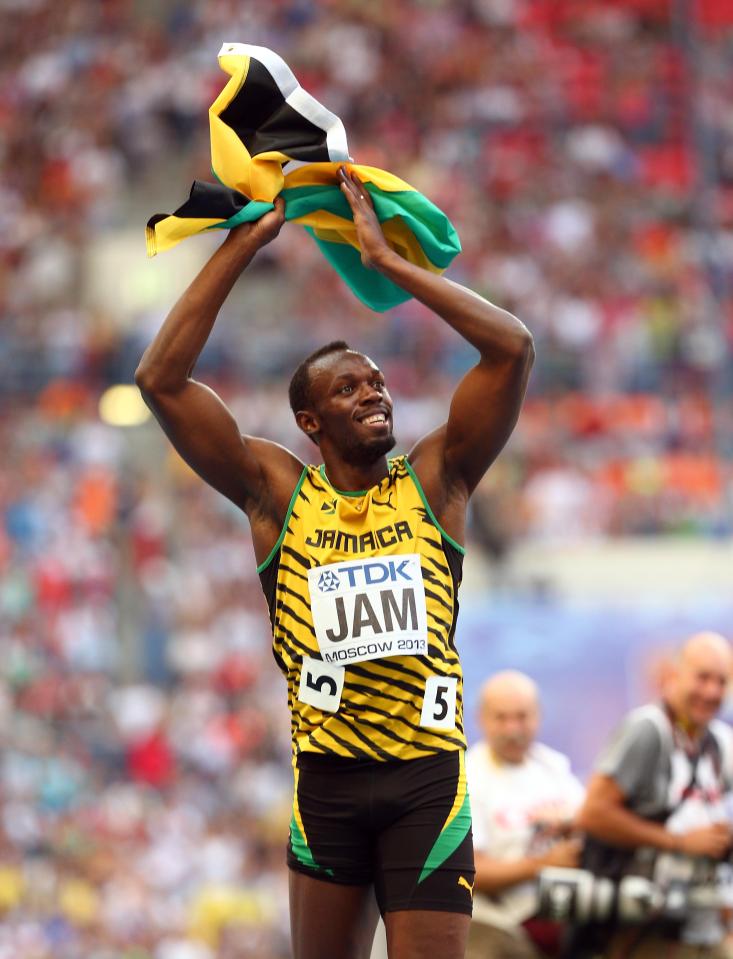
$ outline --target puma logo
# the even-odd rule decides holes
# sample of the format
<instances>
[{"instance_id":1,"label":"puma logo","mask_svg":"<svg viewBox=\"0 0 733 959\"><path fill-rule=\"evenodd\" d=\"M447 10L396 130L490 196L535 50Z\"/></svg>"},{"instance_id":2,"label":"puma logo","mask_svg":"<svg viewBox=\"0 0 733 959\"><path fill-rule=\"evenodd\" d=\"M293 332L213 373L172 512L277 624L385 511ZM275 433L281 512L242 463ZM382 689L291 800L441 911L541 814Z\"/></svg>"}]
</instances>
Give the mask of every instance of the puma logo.
<instances>
[{"instance_id":1,"label":"puma logo","mask_svg":"<svg viewBox=\"0 0 733 959\"><path fill-rule=\"evenodd\" d=\"M473 883L469 884L467 880L462 876L460 876L457 881L457 884L466 888L469 892L472 898L473 896Z\"/></svg>"}]
</instances>

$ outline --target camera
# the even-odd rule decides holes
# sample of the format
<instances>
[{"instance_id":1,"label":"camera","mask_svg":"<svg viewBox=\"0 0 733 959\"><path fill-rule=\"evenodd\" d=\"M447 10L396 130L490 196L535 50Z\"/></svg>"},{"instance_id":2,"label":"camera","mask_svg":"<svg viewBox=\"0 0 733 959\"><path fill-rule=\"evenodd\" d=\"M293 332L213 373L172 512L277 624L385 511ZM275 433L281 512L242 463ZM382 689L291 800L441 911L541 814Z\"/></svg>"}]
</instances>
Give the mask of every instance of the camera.
<instances>
[{"instance_id":1,"label":"camera","mask_svg":"<svg viewBox=\"0 0 733 959\"><path fill-rule=\"evenodd\" d=\"M617 882L608 878L597 876L585 870L550 867L541 870L538 880L539 917L576 925L615 922L633 924L657 918L674 923L684 921L690 908L720 908L725 902L715 885L692 886L688 880L673 879L663 886L639 875L626 875Z\"/></svg>"}]
</instances>

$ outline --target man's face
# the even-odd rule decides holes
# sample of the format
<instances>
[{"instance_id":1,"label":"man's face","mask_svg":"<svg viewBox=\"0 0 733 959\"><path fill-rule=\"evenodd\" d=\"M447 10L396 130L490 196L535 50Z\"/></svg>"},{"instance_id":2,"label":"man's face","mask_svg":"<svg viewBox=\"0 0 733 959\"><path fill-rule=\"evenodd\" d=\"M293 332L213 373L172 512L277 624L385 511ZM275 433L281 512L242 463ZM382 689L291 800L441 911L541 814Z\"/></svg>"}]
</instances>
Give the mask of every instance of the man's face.
<instances>
[{"instance_id":1,"label":"man's face","mask_svg":"<svg viewBox=\"0 0 733 959\"><path fill-rule=\"evenodd\" d=\"M670 680L672 705L681 714L681 718L698 728L706 727L720 710L725 697L729 680L729 659L713 650L699 650L683 655Z\"/></svg>"},{"instance_id":2,"label":"man's face","mask_svg":"<svg viewBox=\"0 0 733 959\"><path fill-rule=\"evenodd\" d=\"M392 409L393 405L381 372L369 358L351 350L327 355L315 363L311 369L311 392L315 414L319 424L319 442L326 437L335 444L345 461L355 466L370 465L394 448Z\"/></svg>"},{"instance_id":3,"label":"man's face","mask_svg":"<svg viewBox=\"0 0 733 959\"><path fill-rule=\"evenodd\" d=\"M528 694L508 690L493 695L481 705L480 722L484 736L493 754L501 761L512 764L518 764L523 761L536 736L539 723L539 712L536 699Z\"/></svg>"}]
</instances>

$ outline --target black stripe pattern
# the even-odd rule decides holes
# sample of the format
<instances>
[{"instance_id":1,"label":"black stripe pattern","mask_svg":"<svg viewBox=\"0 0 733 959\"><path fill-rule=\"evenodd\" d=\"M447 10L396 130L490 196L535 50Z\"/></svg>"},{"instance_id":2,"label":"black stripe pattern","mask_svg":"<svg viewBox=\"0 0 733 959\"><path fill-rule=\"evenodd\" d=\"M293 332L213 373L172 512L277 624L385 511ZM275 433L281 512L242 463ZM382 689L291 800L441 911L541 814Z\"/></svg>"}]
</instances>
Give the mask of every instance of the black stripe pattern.
<instances>
[{"instance_id":1,"label":"black stripe pattern","mask_svg":"<svg viewBox=\"0 0 733 959\"><path fill-rule=\"evenodd\" d=\"M391 461L388 477L360 497L339 495L315 467L309 467L284 533L278 554L261 576L272 617L275 661L287 676L295 752L310 751L383 760L416 758L433 752L464 748L461 669L454 643L458 589L462 572L462 553L443 537L431 518L406 467L404 456ZM311 613L308 569L346 560L391 556L419 553L425 591L428 638L428 655L372 659L345 666L340 703L335 711L322 710L299 699L301 669L304 657L321 660ZM437 676L456 679L456 728L443 731L420 725L426 679ZM406 523L395 537L395 523Z\"/></svg>"}]
</instances>

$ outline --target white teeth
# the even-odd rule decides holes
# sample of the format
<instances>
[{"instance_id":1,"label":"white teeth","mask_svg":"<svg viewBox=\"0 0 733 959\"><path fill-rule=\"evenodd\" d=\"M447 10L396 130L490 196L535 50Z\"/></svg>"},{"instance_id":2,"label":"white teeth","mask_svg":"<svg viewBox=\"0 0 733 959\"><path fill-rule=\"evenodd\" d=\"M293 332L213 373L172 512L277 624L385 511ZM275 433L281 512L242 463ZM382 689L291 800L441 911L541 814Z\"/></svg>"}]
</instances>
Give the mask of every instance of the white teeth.
<instances>
[{"instance_id":1,"label":"white teeth","mask_svg":"<svg viewBox=\"0 0 733 959\"><path fill-rule=\"evenodd\" d=\"M364 422L368 424L382 423L385 422L385 418L383 414L378 414L365 418Z\"/></svg>"}]
</instances>

